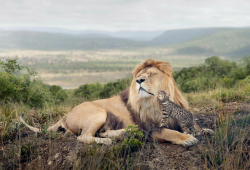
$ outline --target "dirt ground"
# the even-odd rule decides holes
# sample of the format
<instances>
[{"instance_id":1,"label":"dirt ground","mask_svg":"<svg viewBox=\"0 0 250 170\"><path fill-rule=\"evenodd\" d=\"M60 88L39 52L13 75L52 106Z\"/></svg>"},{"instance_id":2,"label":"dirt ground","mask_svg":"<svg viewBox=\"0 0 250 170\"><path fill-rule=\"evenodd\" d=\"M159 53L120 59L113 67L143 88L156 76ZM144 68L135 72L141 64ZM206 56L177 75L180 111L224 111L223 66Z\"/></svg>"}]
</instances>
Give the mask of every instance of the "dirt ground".
<instances>
[{"instance_id":1,"label":"dirt ground","mask_svg":"<svg viewBox=\"0 0 250 170\"><path fill-rule=\"evenodd\" d=\"M0 147L0 169L14 169L18 168L25 169L72 169L76 156L80 151L83 144L77 142L76 137L74 136L65 137L61 134L53 136L49 136L46 134L35 134L23 126L20 131L13 137L13 140L8 141ZM198 147L205 145L207 138L202 135L196 137L199 139L200 143L194 146L185 148L185 147L168 143L160 143L146 142L145 148L140 151L132 169L142 170L147 169L203 169L204 162L198 151ZM246 111L249 115L249 103L237 103L233 102L224 104L223 109L199 108L199 113L194 114L196 120L198 125L203 128L209 128L215 130L216 122L221 114L227 114L236 112L240 110Z\"/></svg>"}]
</instances>

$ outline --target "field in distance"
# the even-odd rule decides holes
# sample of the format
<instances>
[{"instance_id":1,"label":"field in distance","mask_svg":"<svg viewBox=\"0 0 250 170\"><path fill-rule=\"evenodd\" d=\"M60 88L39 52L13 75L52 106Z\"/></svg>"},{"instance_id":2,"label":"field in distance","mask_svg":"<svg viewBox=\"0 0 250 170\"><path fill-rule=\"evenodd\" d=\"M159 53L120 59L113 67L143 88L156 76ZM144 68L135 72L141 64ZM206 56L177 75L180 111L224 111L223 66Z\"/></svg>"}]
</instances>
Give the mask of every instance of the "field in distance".
<instances>
[{"instance_id":1,"label":"field in distance","mask_svg":"<svg viewBox=\"0 0 250 170\"><path fill-rule=\"evenodd\" d=\"M158 60L162 60L170 62L174 69L174 70L178 70L182 68L197 65L204 63L204 59L211 56L197 56L173 55L174 49L163 47L143 47L145 48L129 49L92 50L78 50L56 51L19 50L4 49L0 50L0 59L3 60L7 58L13 58L17 56L21 65L25 65L33 68L39 72L40 78L43 82L52 85L60 85L61 87L69 89L78 87L83 84L96 82L98 81L103 82L107 82L132 76L131 72L135 65L142 62L145 58L152 58Z\"/></svg>"}]
</instances>

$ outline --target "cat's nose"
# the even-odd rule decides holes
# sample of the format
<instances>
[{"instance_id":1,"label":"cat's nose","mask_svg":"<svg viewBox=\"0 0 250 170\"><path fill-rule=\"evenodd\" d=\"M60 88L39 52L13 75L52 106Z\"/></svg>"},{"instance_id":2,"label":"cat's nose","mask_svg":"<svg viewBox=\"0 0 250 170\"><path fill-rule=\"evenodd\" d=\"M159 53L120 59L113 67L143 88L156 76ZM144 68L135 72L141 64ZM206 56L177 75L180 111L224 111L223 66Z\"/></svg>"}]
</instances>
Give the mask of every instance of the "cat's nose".
<instances>
[{"instance_id":1,"label":"cat's nose","mask_svg":"<svg viewBox=\"0 0 250 170\"><path fill-rule=\"evenodd\" d=\"M140 84L146 80L143 78L139 78L141 79L137 79L136 81L139 85Z\"/></svg>"}]
</instances>

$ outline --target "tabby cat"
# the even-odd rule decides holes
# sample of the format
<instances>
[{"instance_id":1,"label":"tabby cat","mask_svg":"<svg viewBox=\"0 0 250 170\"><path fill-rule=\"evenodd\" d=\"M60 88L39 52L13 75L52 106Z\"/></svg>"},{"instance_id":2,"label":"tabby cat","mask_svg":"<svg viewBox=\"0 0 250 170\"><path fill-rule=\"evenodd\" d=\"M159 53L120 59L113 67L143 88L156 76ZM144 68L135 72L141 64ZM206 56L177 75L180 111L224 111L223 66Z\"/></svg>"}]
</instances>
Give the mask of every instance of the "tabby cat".
<instances>
[{"instance_id":1,"label":"tabby cat","mask_svg":"<svg viewBox=\"0 0 250 170\"><path fill-rule=\"evenodd\" d=\"M167 123L167 119L170 118L177 120L184 134L185 133L191 134L195 136L196 135L204 134L208 135L212 135L215 133L210 129L202 129L198 126L194 120L193 115L192 113L188 111L176 104L169 100L169 95L164 91L159 91L158 94L158 98L160 103L160 107L162 111L163 115L162 125L164 125Z\"/></svg>"}]
</instances>

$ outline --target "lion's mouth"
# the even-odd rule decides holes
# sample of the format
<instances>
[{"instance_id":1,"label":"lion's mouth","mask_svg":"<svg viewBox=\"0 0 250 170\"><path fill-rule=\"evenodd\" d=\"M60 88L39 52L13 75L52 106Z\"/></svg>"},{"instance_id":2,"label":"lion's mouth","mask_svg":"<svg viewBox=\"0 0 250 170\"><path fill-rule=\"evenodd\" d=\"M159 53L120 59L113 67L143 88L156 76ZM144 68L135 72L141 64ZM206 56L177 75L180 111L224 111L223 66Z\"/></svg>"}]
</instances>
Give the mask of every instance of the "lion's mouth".
<instances>
[{"instance_id":1,"label":"lion's mouth","mask_svg":"<svg viewBox=\"0 0 250 170\"><path fill-rule=\"evenodd\" d=\"M139 93L140 93L140 89L141 90L149 94L154 96L154 94L149 92L144 89L145 88L140 87L139 89Z\"/></svg>"}]
</instances>

